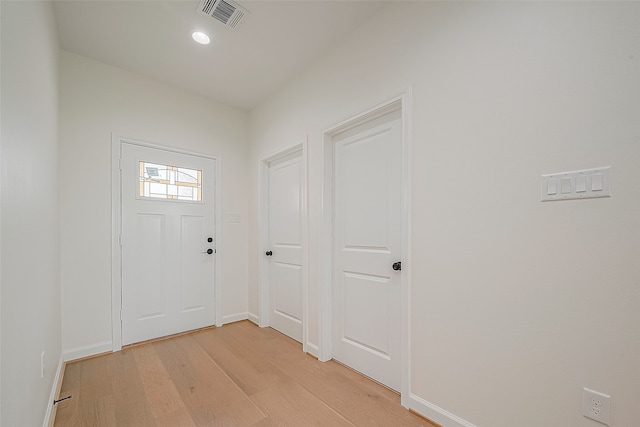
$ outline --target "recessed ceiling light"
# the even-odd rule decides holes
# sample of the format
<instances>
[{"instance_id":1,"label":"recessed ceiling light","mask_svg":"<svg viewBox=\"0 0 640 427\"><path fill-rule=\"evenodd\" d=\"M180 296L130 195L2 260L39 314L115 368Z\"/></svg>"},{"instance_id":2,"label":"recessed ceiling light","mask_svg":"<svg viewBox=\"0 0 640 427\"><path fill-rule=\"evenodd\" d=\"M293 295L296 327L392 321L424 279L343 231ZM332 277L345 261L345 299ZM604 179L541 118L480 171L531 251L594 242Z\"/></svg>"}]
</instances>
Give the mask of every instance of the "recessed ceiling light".
<instances>
[{"instance_id":1,"label":"recessed ceiling light","mask_svg":"<svg viewBox=\"0 0 640 427\"><path fill-rule=\"evenodd\" d=\"M210 43L210 37L206 34L202 32L198 31L196 31L192 33L192 38L198 43L205 45Z\"/></svg>"}]
</instances>

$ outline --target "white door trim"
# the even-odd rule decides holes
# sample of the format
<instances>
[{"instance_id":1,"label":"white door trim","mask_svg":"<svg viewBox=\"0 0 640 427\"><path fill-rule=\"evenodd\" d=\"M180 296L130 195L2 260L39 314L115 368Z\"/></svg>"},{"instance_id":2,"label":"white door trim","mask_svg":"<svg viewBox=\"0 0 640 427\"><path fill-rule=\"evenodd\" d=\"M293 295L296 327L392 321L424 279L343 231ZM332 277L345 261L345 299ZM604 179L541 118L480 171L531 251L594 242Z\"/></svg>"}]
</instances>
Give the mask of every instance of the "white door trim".
<instances>
[{"instance_id":1,"label":"white door trim","mask_svg":"<svg viewBox=\"0 0 640 427\"><path fill-rule=\"evenodd\" d=\"M347 130L396 110L401 110L402 118L402 234L401 257L402 261L401 294L401 402L403 406L408 407L410 395L410 302L411 280L411 170L411 87L335 125L323 132L323 147L322 210L323 217L321 245L322 265L320 272L320 315L319 360L324 361L332 359L332 286L333 252L333 223L334 201L333 189L334 171L334 136Z\"/></svg>"},{"instance_id":2,"label":"white door trim","mask_svg":"<svg viewBox=\"0 0 640 427\"><path fill-rule=\"evenodd\" d=\"M111 185L112 201L112 255L111 259L112 307L112 351L120 351L122 347L122 324L121 320L122 300L122 254L120 242L122 229L121 168L122 143L135 145L182 154L193 155L214 160L215 164L214 200L214 225L216 249L219 255L223 247L220 216L221 200L220 188L221 176L220 158L200 153L135 140L117 135L112 133L111 153L112 157L111 161L112 179ZM217 255L214 260L214 292L215 326L222 326L221 293L219 283L221 264Z\"/></svg>"},{"instance_id":3,"label":"white door trim","mask_svg":"<svg viewBox=\"0 0 640 427\"><path fill-rule=\"evenodd\" d=\"M270 294L268 272L268 260L264 255L268 245L268 226L269 222L268 213L269 163L297 152L301 152L302 179L301 184L301 212L302 272L301 294L302 302L302 343L304 352L309 352L308 333L308 226L307 159L307 139L291 147L262 159L259 164L259 241L258 250L259 280L258 307L258 323L260 327L270 326L269 312L270 308ZM313 350L315 345L310 345Z\"/></svg>"}]
</instances>

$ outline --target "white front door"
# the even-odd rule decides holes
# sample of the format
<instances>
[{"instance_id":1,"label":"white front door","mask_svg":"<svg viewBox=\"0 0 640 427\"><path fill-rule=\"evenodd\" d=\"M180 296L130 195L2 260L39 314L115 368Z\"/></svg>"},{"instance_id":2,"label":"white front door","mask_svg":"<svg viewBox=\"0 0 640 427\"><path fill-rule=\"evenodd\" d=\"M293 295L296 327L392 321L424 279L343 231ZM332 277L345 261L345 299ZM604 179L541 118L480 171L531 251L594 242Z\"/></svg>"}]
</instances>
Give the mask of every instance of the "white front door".
<instances>
[{"instance_id":1,"label":"white front door","mask_svg":"<svg viewBox=\"0 0 640 427\"><path fill-rule=\"evenodd\" d=\"M401 374L401 272L393 270L392 265L400 261L401 247L402 136L401 111L398 110L334 136L334 258L332 299L333 309L333 358L394 389L400 391Z\"/></svg>"},{"instance_id":2,"label":"white front door","mask_svg":"<svg viewBox=\"0 0 640 427\"><path fill-rule=\"evenodd\" d=\"M265 253L269 263L269 320L270 326L302 343L302 243L301 214L302 192L302 152L301 150L268 163L268 248Z\"/></svg>"},{"instance_id":3,"label":"white front door","mask_svg":"<svg viewBox=\"0 0 640 427\"><path fill-rule=\"evenodd\" d=\"M122 340L124 345L213 325L215 321L214 310L214 268L215 246L214 225L214 181L215 159L177 153L123 142L121 165L122 238Z\"/></svg>"}]
</instances>

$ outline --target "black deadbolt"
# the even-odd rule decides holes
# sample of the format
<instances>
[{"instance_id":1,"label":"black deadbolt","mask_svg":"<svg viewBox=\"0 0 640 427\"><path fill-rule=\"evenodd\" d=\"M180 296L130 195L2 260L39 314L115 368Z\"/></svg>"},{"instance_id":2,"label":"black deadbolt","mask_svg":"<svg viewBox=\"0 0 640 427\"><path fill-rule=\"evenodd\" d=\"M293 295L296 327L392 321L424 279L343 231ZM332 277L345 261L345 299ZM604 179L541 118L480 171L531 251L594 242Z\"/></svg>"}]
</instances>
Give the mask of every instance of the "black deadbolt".
<instances>
[{"instance_id":1,"label":"black deadbolt","mask_svg":"<svg viewBox=\"0 0 640 427\"><path fill-rule=\"evenodd\" d=\"M392 266L393 270L398 271L402 270L401 269L401 262L394 262Z\"/></svg>"},{"instance_id":2,"label":"black deadbolt","mask_svg":"<svg viewBox=\"0 0 640 427\"><path fill-rule=\"evenodd\" d=\"M211 243L212 241L213 243L213 238L211 237L210 236L207 240L207 242Z\"/></svg>"},{"instance_id":3,"label":"black deadbolt","mask_svg":"<svg viewBox=\"0 0 640 427\"><path fill-rule=\"evenodd\" d=\"M267 251L265 253L266 256L272 256L272 254L273 254L271 250Z\"/></svg>"}]
</instances>

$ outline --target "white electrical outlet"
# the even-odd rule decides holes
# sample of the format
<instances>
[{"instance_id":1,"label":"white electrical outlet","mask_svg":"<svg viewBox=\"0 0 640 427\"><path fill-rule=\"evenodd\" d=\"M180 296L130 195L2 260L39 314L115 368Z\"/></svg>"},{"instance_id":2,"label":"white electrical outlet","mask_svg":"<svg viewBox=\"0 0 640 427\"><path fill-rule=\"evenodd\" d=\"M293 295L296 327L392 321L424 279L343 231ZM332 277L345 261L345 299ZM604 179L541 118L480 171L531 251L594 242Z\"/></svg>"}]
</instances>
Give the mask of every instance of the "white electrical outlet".
<instances>
[{"instance_id":1,"label":"white electrical outlet","mask_svg":"<svg viewBox=\"0 0 640 427\"><path fill-rule=\"evenodd\" d=\"M606 425L609 425L611 409L610 404L610 396L603 394L587 388L583 388L583 415Z\"/></svg>"},{"instance_id":2,"label":"white electrical outlet","mask_svg":"<svg viewBox=\"0 0 640 427\"><path fill-rule=\"evenodd\" d=\"M43 350L41 354L41 359L40 357L41 365L41 378L45 377L44 376L44 365L45 351Z\"/></svg>"}]
</instances>

